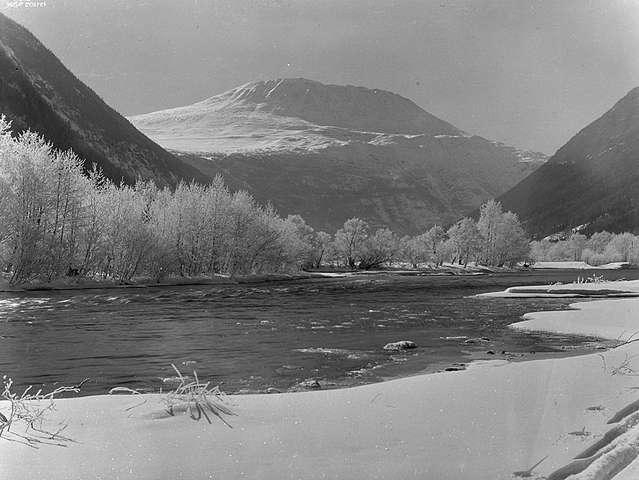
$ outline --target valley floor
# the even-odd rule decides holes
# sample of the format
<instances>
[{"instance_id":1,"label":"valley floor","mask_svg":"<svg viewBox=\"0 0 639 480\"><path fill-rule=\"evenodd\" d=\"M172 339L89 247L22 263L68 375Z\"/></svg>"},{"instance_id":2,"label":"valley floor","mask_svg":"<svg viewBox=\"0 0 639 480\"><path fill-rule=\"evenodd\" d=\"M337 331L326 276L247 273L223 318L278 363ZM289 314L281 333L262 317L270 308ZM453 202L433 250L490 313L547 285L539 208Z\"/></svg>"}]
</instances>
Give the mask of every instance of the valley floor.
<instances>
[{"instance_id":1,"label":"valley floor","mask_svg":"<svg viewBox=\"0 0 639 480\"><path fill-rule=\"evenodd\" d=\"M51 428L62 421L69 425L63 434L72 439L65 447L40 445L38 450L17 442L11 435L0 442L0 477L26 479L203 479L366 479L413 478L452 479L567 478L550 472L565 466L613 426L621 435L615 439L602 441L602 453L582 474L568 478L604 479L617 472L617 479L634 479L639 468L639 414L624 410L611 426L605 422L639 398L639 382L633 371L633 360L639 356L639 342L629 342L611 350L584 356L513 363L500 361L478 362L465 371L417 376L347 389L286 394L230 396L228 403L238 416L226 417L232 429L216 419L210 424L183 416L167 417L163 412L162 395L98 396L58 400L49 416ZM531 313L516 328L578 334L584 333L621 341L634 339L639 329L639 299L629 298L574 304L574 311ZM612 282L598 287L612 290L639 291L639 282ZM573 290L585 284L571 284ZM531 471L530 467L545 459Z\"/></svg>"}]
</instances>

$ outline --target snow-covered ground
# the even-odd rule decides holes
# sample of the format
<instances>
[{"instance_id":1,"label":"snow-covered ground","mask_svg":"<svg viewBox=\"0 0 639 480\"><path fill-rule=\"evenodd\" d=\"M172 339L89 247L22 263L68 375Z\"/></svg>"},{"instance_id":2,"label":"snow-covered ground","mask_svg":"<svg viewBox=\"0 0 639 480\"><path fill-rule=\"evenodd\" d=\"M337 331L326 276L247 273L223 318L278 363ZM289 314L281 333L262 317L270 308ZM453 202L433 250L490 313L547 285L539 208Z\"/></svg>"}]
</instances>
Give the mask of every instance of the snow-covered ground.
<instances>
[{"instance_id":1,"label":"snow-covered ground","mask_svg":"<svg viewBox=\"0 0 639 480\"><path fill-rule=\"evenodd\" d=\"M582 269L595 270L599 269L604 270L608 270L625 268L629 266L628 262L615 262L597 266L593 266L581 261L543 261L534 263L531 267L537 269Z\"/></svg>"},{"instance_id":2,"label":"snow-covered ground","mask_svg":"<svg viewBox=\"0 0 639 480\"><path fill-rule=\"evenodd\" d=\"M622 396L628 389L635 392L635 399L619 410L611 412L603 430L597 434L585 436L589 441L585 450L548 476L548 480L554 480L566 478L573 480L601 480L614 478L620 480L636 480L639 476L639 397L636 393L637 385L621 387L625 379L634 379L639 371L637 360L639 356L639 345L635 342L639 337L639 299L617 299L573 304L571 311L563 311L531 313L524 316L525 321L517 323L512 327L525 330L591 335L603 338L620 340L624 342L621 346L605 354L600 354L600 368L605 374L622 379L619 385L610 392ZM599 383L598 376L594 376L580 387L587 391L608 387ZM594 355L590 355L583 360L585 369Z\"/></svg>"},{"instance_id":3,"label":"snow-covered ground","mask_svg":"<svg viewBox=\"0 0 639 480\"><path fill-rule=\"evenodd\" d=\"M495 361L475 363L466 371L418 376L347 389L301 393L233 396L229 401L238 416L227 418L233 429L214 419L212 424L182 416L157 418L163 407L161 395L127 396L98 396L58 401L48 421L69 423L63 434L75 440L64 447L45 446L35 449L13 441L0 440L0 478L74 479L97 478L142 479L174 478L263 479L347 479L429 478L441 480L534 478L609 479L636 479L639 468L639 415L631 408L639 398L634 367L639 368L639 342L630 342L611 350L584 356L513 363ZM626 338L639 329L639 298L577 304L569 312L533 313L514 328L594 335L613 339ZM589 288L588 284L573 284L570 288ZM589 459L573 461L581 453ZM560 472L573 471L573 477Z\"/></svg>"},{"instance_id":4,"label":"snow-covered ground","mask_svg":"<svg viewBox=\"0 0 639 480\"><path fill-rule=\"evenodd\" d=\"M479 297L492 297L515 298L538 297L632 297L639 296L639 280L632 280L630 281L601 281L595 282L543 285L510 287L503 291L486 293L477 295Z\"/></svg>"}]
</instances>

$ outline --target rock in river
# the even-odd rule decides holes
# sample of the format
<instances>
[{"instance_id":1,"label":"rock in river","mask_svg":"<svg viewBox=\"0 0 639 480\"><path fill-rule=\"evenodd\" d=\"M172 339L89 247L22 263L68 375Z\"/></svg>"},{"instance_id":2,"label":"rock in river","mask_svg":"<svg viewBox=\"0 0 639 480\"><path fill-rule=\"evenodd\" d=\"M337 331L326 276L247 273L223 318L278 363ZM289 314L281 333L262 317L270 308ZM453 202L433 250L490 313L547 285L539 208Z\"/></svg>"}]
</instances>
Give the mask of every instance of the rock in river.
<instances>
[{"instance_id":1,"label":"rock in river","mask_svg":"<svg viewBox=\"0 0 639 480\"><path fill-rule=\"evenodd\" d=\"M299 388L308 389L321 389L321 386L319 382L315 379L307 379L297 384L298 389Z\"/></svg>"},{"instance_id":2,"label":"rock in river","mask_svg":"<svg viewBox=\"0 0 639 480\"><path fill-rule=\"evenodd\" d=\"M486 337L481 337L477 338L470 338L464 341L463 343L466 344L475 344L486 343L490 342L490 339Z\"/></svg>"},{"instance_id":3,"label":"rock in river","mask_svg":"<svg viewBox=\"0 0 639 480\"><path fill-rule=\"evenodd\" d=\"M384 346L383 349L389 351L398 351L417 348L417 346L414 342L406 340L389 343Z\"/></svg>"}]
</instances>

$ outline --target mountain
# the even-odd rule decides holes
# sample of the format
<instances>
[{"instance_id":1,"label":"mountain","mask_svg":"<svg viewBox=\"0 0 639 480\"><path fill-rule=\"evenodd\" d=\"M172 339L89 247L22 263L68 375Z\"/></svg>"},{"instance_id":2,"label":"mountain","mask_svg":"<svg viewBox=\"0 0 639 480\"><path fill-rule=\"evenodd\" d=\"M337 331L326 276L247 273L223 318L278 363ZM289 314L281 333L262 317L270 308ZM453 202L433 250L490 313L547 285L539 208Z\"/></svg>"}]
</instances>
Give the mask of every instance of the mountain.
<instances>
[{"instance_id":1,"label":"mountain","mask_svg":"<svg viewBox=\"0 0 639 480\"><path fill-rule=\"evenodd\" d=\"M530 232L539 237L577 227L586 234L603 230L616 231L639 231L639 88L635 88L619 101L607 112L575 135L548 160L544 165L499 198L505 208L517 212Z\"/></svg>"},{"instance_id":2,"label":"mountain","mask_svg":"<svg viewBox=\"0 0 639 480\"><path fill-rule=\"evenodd\" d=\"M27 30L0 13L0 114L4 114L12 123L13 131L17 133L29 129L42 135L57 148L64 150L71 148L84 160L87 166L97 164L108 177L116 181L124 180L130 184L138 178L153 180L160 185L171 185L182 179L206 180L206 175L175 157L141 133L126 119L108 106L89 88L80 81L45 47Z\"/></svg>"},{"instance_id":3,"label":"mountain","mask_svg":"<svg viewBox=\"0 0 639 480\"><path fill-rule=\"evenodd\" d=\"M524 151L466 133L427 112L408 99L387 91L351 86L327 85L311 80L298 78L252 82L188 106L131 117L132 123L153 139L208 175L222 174L230 187L247 189L260 201L270 201L282 214L301 213L314 227L334 231L349 217L358 216L377 226L386 225L399 232L415 233L435 223L449 224L487 199L504 192L544 162L544 154Z\"/></svg>"}]
</instances>

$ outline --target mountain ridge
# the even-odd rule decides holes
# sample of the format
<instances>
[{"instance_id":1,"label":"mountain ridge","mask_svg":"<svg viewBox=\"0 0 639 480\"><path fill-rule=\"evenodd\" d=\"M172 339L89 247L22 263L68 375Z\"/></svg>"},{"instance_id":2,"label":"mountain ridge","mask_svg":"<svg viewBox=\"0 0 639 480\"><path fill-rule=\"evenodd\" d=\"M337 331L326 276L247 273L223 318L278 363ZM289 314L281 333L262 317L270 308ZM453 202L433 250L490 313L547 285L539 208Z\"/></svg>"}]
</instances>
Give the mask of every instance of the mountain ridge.
<instances>
[{"instance_id":1,"label":"mountain ridge","mask_svg":"<svg viewBox=\"0 0 639 480\"><path fill-rule=\"evenodd\" d=\"M168 149L207 152L211 151L231 153L256 150L281 151L299 150L304 151L342 145L352 138L362 141L370 141L381 135L466 135L462 131L425 111L411 101L391 92L363 87L331 85L301 78L250 82L193 104L130 117L131 121Z\"/></svg>"},{"instance_id":2,"label":"mountain ridge","mask_svg":"<svg viewBox=\"0 0 639 480\"><path fill-rule=\"evenodd\" d=\"M342 128L367 132L379 132L393 134L461 134L461 131L452 125L430 114L405 97L385 90L349 85L324 84L320 82L299 77L252 81L187 106L172 108L130 117L136 119L163 116L197 114L209 109L216 111L243 108L259 113L269 113L284 117L294 117L320 126ZM380 119L379 115L380 109L388 115Z\"/></svg>"},{"instance_id":3,"label":"mountain ridge","mask_svg":"<svg viewBox=\"0 0 639 480\"><path fill-rule=\"evenodd\" d=\"M386 225L400 232L415 233L435 223L450 223L488 199L500 194L546 160L543 154L525 151L467 133L425 111L413 102L392 92L353 86L325 85L319 82L300 78L250 82L191 105L130 117L131 121L147 135L208 175L222 174L231 187L247 189L261 202L270 202L283 213L300 213L315 227L333 231L349 217L360 216L374 225Z\"/></svg>"}]
</instances>

